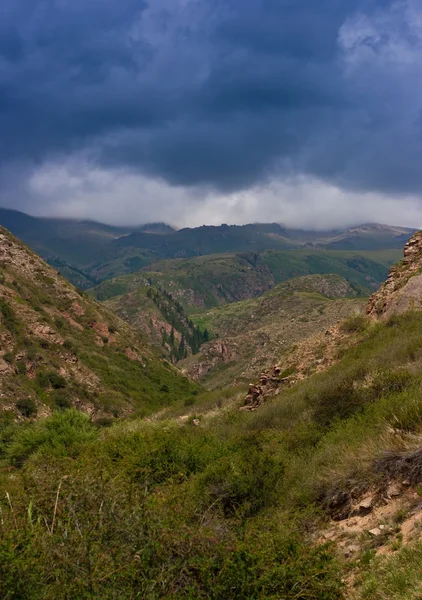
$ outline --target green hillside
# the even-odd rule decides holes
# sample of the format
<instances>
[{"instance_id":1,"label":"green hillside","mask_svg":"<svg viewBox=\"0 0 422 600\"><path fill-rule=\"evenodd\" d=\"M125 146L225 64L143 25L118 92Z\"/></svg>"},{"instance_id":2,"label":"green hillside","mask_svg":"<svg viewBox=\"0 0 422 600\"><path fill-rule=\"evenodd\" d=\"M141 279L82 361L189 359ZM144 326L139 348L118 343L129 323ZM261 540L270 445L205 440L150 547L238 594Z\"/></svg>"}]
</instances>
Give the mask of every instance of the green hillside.
<instances>
[{"instance_id":1,"label":"green hillside","mask_svg":"<svg viewBox=\"0 0 422 600\"><path fill-rule=\"evenodd\" d=\"M96 418L109 418L131 414L145 414L173 402L183 401L197 393L199 388L184 377L167 362L162 360L139 331L132 328L95 301L80 293L56 272L1 227L0 232L0 410L10 413L11 418L46 416L56 409L76 406Z\"/></svg>"},{"instance_id":2,"label":"green hillside","mask_svg":"<svg viewBox=\"0 0 422 600\"><path fill-rule=\"evenodd\" d=\"M114 293L119 292L119 283L111 281L108 285L103 283L98 290L97 299L112 297L104 302L105 306L143 333L153 345L157 347L171 362L176 362L190 354L196 354L202 344L208 341L209 334L206 328L199 328L185 311L180 303L169 293L153 286L144 281L132 291L122 295L113 296Z\"/></svg>"},{"instance_id":3,"label":"green hillside","mask_svg":"<svg viewBox=\"0 0 422 600\"><path fill-rule=\"evenodd\" d=\"M420 455L422 362L422 313L410 313L381 324L363 323L353 345L331 369L286 390L255 412L238 411L239 403L215 396L215 406L194 404L186 421L161 414L161 420L121 422L108 429L98 430L82 414L71 411L56 414L49 419L23 426L10 425L2 431L0 452L3 468L0 472L1 513L0 564L0 593L2 597L39 598L129 598L292 599L339 600L343 598L417 600L422 581L419 566L421 549L417 527L410 539L407 533L418 501L405 503L411 485L417 499L422 476ZM372 500L359 508L369 493ZM198 418L199 426L192 425L193 415ZM399 491L387 495L392 485ZM391 506L390 514L381 507ZM354 523L342 528L341 522Z\"/></svg>"},{"instance_id":4,"label":"green hillside","mask_svg":"<svg viewBox=\"0 0 422 600\"><path fill-rule=\"evenodd\" d=\"M256 297L269 290L279 283L296 276L312 274L337 274L346 279L362 294L368 294L378 287L387 275L389 265L399 259L402 253L394 250L355 252L339 251L291 250L293 251L267 251L260 253L251 253L212 255L188 259L177 259L157 262L137 273L108 280L90 290L90 294L101 300L105 300L132 292L138 288L151 283L172 294L183 306L189 312L197 311L198 307L207 309L224 304Z\"/></svg>"},{"instance_id":5,"label":"green hillside","mask_svg":"<svg viewBox=\"0 0 422 600\"><path fill-rule=\"evenodd\" d=\"M318 334L322 334L341 320L363 312L367 298L358 297L357 291L338 275L309 275L288 280L257 298L236 302L191 315L192 320L203 330L209 330L212 335L212 341L202 346L199 353L181 362L179 366L186 372L209 388L216 388L242 382L246 384L268 365L278 361L288 354L297 343Z\"/></svg>"},{"instance_id":6,"label":"green hillside","mask_svg":"<svg viewBox=\"0 0 422 600\"><path fill-rule=\"evenodd\" d=\"M124 227L116 227L92 221L33 217L20 212L0 208L0 223L50 263L59 261L67 266L67 274L75 284L79 281L82 286L88 286L90 282L96 282L134 272L145 266L163 259L187 258L213 254L244 253L261 253L266 250L308 249L319 250L329 249L355 251L400 249L413 232L413 229L376 224L368 224L342 230L330 231L307 231L291 229L276 223L262 224L206 226L176 230L163 223ZM86 277L86 282L80 275L81 270Z\"/></svg>"}]
</instances>

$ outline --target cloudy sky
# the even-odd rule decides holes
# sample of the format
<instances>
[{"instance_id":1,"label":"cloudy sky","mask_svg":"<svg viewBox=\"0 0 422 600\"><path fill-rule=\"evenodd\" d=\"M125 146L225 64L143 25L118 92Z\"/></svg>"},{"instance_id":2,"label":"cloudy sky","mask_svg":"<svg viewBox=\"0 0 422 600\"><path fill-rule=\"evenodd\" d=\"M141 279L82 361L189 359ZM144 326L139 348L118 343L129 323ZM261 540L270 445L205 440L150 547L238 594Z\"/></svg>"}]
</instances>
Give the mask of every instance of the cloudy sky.
<instances>
[{"instance_id":1,"label":"cloudy sky","mask_svg":"<svg viewBox=\"0 0 422 600\"><path fill-rule=\"evenodd\" d=\"M0 0L0 205L36 214L92 218L118 224L163 220L178 225L280 221L294 226L319 227L348 225L369 220L422 227L422 3L416 0Z\"/></svg>"}]
</instances>

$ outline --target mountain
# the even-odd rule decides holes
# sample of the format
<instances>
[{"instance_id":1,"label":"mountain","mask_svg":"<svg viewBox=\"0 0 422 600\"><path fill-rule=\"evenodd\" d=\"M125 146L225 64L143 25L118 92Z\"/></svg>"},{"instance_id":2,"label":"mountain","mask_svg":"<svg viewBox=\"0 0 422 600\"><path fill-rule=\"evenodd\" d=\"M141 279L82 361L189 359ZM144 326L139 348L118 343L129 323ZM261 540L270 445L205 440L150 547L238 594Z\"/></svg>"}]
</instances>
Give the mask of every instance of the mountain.
<instances>
[{"instance_id":1,"label":"mountain","mask_svg":"<svg viewBox=\"0 0 422 600\"><path fill-rule=\"evenodd\" d=\"M204 329L212 333L212 340L202 345L198 354L193 355L179 363L180 367L196 380L211 388L216 388L250 381L268 364L283 361L295 345L301 341L319 334L325 334L329 328L348 317L363 313L366 299L357 298L358 292L338 275L309 275L290 279L257 298L224 305L207 311L191 315L192 320Z\"/></svg>"},{"instance_id":2,"label":"mountain","mask_svg":"<svg viewBox=\"0 0 422 600\"><path fill-rule=\"evenodd\" d=\"M198 388L185 378L168 363L160 359L140 334L102 306L78 291L6 230L0 228L0 410L24 416L47 415L55 408L77 406L96 418L135 413L142 414L197 392Z\"/></svg>"},{"instance_id":3,"label":"mountain","mask_svg":"<svg viewBox=\"0 0 422 600\"><path fill-rule=\"evenodd\" d=\"M0 212L0 224L24 242L32 249L46 258L52 257L68 263L74 267L81 267L100 257L103 250L112 240L121 236L130 233L131 229L114 227L90 221L80 221L68 219L43 218L33 217L21 212L2 208Z\"/></svg>"},{"instance_id":4,"label":"mountain","mask_svg":"<svg viewBox=\"0 0 422 600\"><path fill-rule=\"evenodd\" d=\"M388 268L400 255L400 251L392 250L359 252L302 250L288 251L271 250L260 253L251 253L211 255L189 259L175 259L154 263L133 274L107 280L90 290L90 294L101 300L105 300L130 293L141 287L152 284L165 290L181 303L187 312L194 312L201 308L206 309L229 303L256 297L271 289L276 285L293 277L311 274L337 274L346 279L359 290L361 294L369 294L381 284L388 272Z\"/></svg>"},{"instance_id":5,"label":"mountain","mask_svg":"<svg viewBox=\"0 0 422 600\"><path fill-rule=\"evenodd\" d=\"M309 232L287 229L277 224L251 224L240 226L204 226L190 229L186 228L164 236L152 236L138 231L111 241L107 249L107 255L100 261L90 266L90 274L97 279L101 280L132 272L144 266L162 259L189 258L208 255L238 253L255 254L270 250L278 251L308 248L315 251L327 249L336 250L383 250L400 249L414 230L380 225L369 225L340 232Z\"/></svg>"},{"instance_id":6,"label":"mountain","mask_svg":"<svg viewBox=\"0 0 422 600\"><path fill-rule=\"evenodd\" d=\"M176 230L165 224L159 223L126 227L115 227L92 221L82 221L66 219L32 217L21 212L0 208L0 223L48 261L60 261L68 268L67 275L84 286L124 274L136 272L143 267L163 259L188 258L213 254L242 253L258 253L268 250L281 250L311 248L315 250L331 249L342 250L384 250L399 249L414 230L406 228L375 224L369 224L340 231L307 231L291 229L279 224L262 224L206 226ZM75 279L71 270L81 271L88 280L84 281L78 274Z\"/></svg>"},{"instance_id":7,"label":"mountain","mask_svg":"<svg viewBox=\"0 0 422 600\"><path fill-rule=\"evenodd\" d=\"M320 314L322 300L336 296L335 282L339 280L346 291L343 295L368 296L387 275L388 264L400 255L396 250L362 252L300 250L296 251L273 251L259 253L244 253L236 255L211 255L189 259L174 259L155 263L133 274L107 280L89 290L91 296L105 303L108 308L145 333L155 346L164 349L165 355L173 360L180 360L185 352L196 355L188 360L188 372L197 378L207 375L206 385L221 385L246 377L261 365L280 343L289 344L314 330L326 327L349 314L354 304L347 302L338 302ZM257 318L252 325L258 330L255 337L251 333L250 312L268 316L266 325ZM234 322L238 323L244 337L236 340L232 338ZM201 345L211 336L218 335L225 339L211 342L197 355ZM322 294L325 298L300 295L301 291ZM315 312L317 318L306 319L302 313ZM283 337L281 322L290 332ZM279 323L279 328L272 327L271 318ZM304 289L293 289L300 282L305 285ZM220 315L224 326L219 325Z\"/></svg>"},{"instance_id":8,"label":"mountain","mask_svg":"<svg viewBox=\"0 0 422 600\"><path fill-rule=\"evenodd\" d=\"M119 283L111 281L109 286L102 285L93 292L99 300L109 297L104 303L110 310L139 330L172 362L176 362L190 354L196 354L202 344L208 341L210 335L206 329L201 329L194 323L181 304L166 291L151 285L144 279L141 285L137 286L130 292L121 296L119 295L113 297L113 293L119 292Z\"/></svg>"},{"instance_id":9,"label":"mountain","mask_svg":"<svg viewBox=\"0 0 422 600\"><path fill-rule=\"evenodd\" d=\"M162 367L175 378L167 383L188 386L182 402L157 403L157 411L146 418L123 415L108 427L100 427L86 413L58 406L48 418L18 419L18 409L3 410L0 434L0 597L42 600L73 598L117 598L241 600L347 600L419 600L421 587L422 459L422 311L397 302L390 315L373 309L381 298L384 306L393 306L397 295L419 299L410 282L420 276L421 233L406 247L404 262L387 283L367 304L368 317L357 313L314 337L299 340L289 353L268 354L268 363L254 384L196 394L171 365L158 361L154 352L145 346L143 360L155 391ZM131 328L90 299L80 294L2 229L2 346L11 345L11 356L3 357L4 364L14 364L18 373L5 375L4 395L13 379L31 393L34 379L17 368L26 352L18 344L28 336L62 335L63 321L67 337L74 329L83 364L92 370L101 356L108 360L109 386L117 379L120 386L131 380L131 365L139 363L134 356L125 358L123 374L116 375L113 357L122 355L131 334L142 344ZM287 323L277 317L284 301L290 313L298 302L314 300L323 308L337 302L356 302L353 287L338 277L308 276L288 281L258 298L220 306L203 314L222 334L225 327L240 335L245 314L252 325L256 313L261 323L283 330ZM37 383L47 402L64 381L42 371ZM65 346L49 338L45 361L61 361ZM116 340L100 340L99 320L116 327ZM88 365L83 343L98 358ZM312 319L314 310L305 308L301 316ZM161 365L153 378L150 365ZM3 407L10 408L13 389ZM227 315L243 305L240 315Z\"/></svg>"}]
</instances>

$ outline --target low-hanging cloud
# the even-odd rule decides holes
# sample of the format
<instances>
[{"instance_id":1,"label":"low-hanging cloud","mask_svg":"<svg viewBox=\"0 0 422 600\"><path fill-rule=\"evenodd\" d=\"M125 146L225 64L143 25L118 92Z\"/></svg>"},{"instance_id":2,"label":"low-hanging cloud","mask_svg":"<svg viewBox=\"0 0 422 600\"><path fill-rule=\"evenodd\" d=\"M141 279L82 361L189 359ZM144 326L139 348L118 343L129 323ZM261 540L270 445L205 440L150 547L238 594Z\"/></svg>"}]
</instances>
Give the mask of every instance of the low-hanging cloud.
<instances>
[{"instance_id":1,"label":"low-hanging cloud","mask_svg":"<svg viewBox=\"0 0 422 600\"><path fill-rule=\"evenodd\" d=\"M422 79L422 9L416 0L342 2L335 0L143 0L3 0L0 10L0 203L38 214L56 214L103 219L114 223L163 219L181 224L218 221L289 220L296 225L328 219L335 224L400 217L409 224L422 215L418 199L422 190L422 133L421 129ZM308 219L309 210L320 216ZM332 214L333 202L337 207L335 219Z\"/></svg>"}]
</instances>

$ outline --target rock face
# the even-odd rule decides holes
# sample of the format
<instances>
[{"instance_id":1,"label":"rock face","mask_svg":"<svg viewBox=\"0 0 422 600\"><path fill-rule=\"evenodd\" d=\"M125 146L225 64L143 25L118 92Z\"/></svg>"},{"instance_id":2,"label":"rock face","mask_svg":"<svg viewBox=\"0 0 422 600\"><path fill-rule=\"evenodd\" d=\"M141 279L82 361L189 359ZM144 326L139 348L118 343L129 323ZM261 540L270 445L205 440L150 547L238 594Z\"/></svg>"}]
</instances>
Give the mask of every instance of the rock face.
<instances>
[{"instance_id":1,"label":"rock face","mask_svg":"<svg viewBox=\"0 0 422 600\"><path fill-rule=\"evenodd\" d=\"M203 360L194 364L189 372L189 376L193 379L197 381L211 370L214 366L221 364L228 363L236 359L236 352L234 348L230 348L224 341L216 340L207 344L203 349Z\"/></svg>"},{"instance_id":2,"label":"rock face","mask_svg":"<svg viewBox=\"0 0 422 600\"><path fill-rule=\"evenodd\" d=\"M399 314L410 309L422 309L422 231L414 234L405 245L404 250L404 257L401 262L391 267L388 277L386 281L377 292L372 295L368 303L366 311L367 315L372 318L381 319L385 319L394 314Z\"/></svg>"},{"instance_id":3,"label":"rock face","mask_svg":"<svg viewBox=\"0 0 422 600\"><path fill-rule=\"evenodd\" d=\"M278 394L280 390L280 386L289 382L291 378L287 377L281 378L281 367L278 365L274 365L273 367L262 372L258 383L254 384L250 382L248 392L245 398L244 404L241 408L241 410L255 410L264 403L267 398Z\"/></svg>"}]
</instances>

